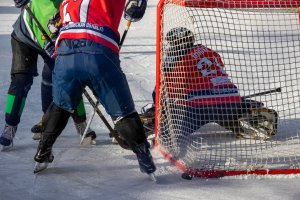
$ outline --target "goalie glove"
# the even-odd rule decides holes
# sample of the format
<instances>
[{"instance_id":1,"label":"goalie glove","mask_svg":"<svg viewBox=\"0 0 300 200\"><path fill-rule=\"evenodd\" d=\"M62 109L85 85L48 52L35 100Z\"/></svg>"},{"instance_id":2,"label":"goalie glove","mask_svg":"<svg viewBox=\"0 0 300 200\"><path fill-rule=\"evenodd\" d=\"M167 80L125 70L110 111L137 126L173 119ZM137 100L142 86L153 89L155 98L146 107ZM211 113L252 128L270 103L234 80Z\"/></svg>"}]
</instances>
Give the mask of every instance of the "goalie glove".
<instances>
[{"instance_id":1,"label":"goalie glove","mask_svg":"<svg viewBox=\"0 0 300 200\"><path fill-rule=\"evenodd\" d=\"M141 20L144 15L147 5L147 0L128 0L128 1L125 7L124 14L124 18L129 21L133 22L137 22L137 21Z\"/></svg>"}]
</instances>

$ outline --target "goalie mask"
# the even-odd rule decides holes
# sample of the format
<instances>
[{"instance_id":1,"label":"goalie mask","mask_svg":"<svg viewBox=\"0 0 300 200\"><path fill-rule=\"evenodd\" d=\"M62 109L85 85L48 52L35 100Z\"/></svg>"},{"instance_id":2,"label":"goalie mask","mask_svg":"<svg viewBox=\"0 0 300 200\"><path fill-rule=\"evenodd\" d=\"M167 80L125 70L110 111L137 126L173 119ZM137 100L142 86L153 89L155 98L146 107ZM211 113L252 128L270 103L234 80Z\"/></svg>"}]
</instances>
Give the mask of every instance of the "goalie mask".
<instances>
[{"instance_id":1,"label":"goalie mask","mask_svg":"<svg viewBox=\"0 0 300 200\"><path fill-rule=\"evenodd\" d=\"M180 50L192 47L195 41L194 34L189 29L182 27L179 27L171 29L167 34L166 33L165 39L167 42L169 46L169 47L174 48L174 47Z\"/></svg>"}]
</instances>

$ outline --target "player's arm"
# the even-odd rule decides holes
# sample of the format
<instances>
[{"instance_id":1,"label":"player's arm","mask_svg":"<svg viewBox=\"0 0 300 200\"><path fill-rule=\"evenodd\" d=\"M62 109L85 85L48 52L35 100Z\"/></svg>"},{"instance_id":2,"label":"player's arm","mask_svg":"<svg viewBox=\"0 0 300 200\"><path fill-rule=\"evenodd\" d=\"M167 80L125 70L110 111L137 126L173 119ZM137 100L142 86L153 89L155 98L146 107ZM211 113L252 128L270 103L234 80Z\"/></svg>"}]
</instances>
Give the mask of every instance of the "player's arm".
<instances>
[{"instance_id":1,"label":"player's arm","mask_svg":"<svg viewBox=\"0 0 300 200\"><path fill-rule=\"evenodd\" d=\"M44 49L48 55L52 58L54 57L55 46L55 42L59 33L60 29L62 26L60 15L60 14L58 11L53 17L49 19L47 26L50 33L49 37L51 38L51 41L46 41Z\"/></svg>"}]
</instances>

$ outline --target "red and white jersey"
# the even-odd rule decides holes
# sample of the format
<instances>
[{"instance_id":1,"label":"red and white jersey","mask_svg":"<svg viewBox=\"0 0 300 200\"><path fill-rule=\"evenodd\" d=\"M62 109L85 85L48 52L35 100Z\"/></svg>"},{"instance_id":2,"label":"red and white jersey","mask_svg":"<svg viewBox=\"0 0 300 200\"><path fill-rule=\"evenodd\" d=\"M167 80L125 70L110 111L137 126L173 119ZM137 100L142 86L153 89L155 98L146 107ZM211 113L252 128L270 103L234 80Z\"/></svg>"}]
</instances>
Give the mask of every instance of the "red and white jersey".
<instances>
[{"instance_id":1,"label":"red and white jersey","mask_svg":"<svg viewBox=\"0 0 300 200\"><path fill-rule=\"evenodd\" d=\"M126 0L64 0L60 7L60 14L63 25L60 32L59 38L57 39L56 48L62 39L89 39L106 46L112 49L117 53L119 52L119 40L120 36L118 30L118 29L125 5Z\"/></svg>"},{"instance_id":2,"label":"red and white jersey","mask_svg":"<svg viewBox=\"0 0 300 200\"><path fill-rule=\"evenodd\" d=\"M234 85L225 71L223 62L219 54L202 45L198 45L186 51L186 54L179 59L168 57L164 64L165 74L165 79L168 93L170 98L175 101L176 104L194 106L217 105L230 103L241 102L241 98L238 92L238 88Z\"/></svg>"}]
</instances>

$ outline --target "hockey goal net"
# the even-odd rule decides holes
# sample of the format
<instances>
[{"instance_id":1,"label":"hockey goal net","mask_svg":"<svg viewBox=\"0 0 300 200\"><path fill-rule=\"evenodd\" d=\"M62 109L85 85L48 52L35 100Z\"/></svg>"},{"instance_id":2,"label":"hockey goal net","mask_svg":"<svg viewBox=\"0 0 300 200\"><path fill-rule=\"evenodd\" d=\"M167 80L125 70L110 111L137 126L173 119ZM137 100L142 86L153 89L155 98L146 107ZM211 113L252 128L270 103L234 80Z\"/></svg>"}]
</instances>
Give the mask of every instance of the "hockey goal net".
<instances>
[{"instance_id":1,"label":"hockey goal net","mask_svg":"<svg viewBox=\"0 0 300 200\"><path fill-rule=\"evenodd\" d=\"M287 174L300 173L300 48L299 1L286 0L160 0L157 9L157 56L156 79L156 144L164 155L173 161L184 171L194 176L207 177L215 177L248 174ZM212 54L206 54L207 48L218 53L221 61L214 58L207 58L208 62L200 60ZM219 101L208 95L215 95L221 97L238 93L241 99L227 98ZM213 80L208 78L206 84L202 76L208 77L216 73ZM170 30L186 31L176 36ZM222 67L221 73L226 74L219 77L218 65ZM223 87L227 83L233 87ZM234 87L238 91L231 91ZM203 47L194 49L199 45Z\"/></svg>"}]
</instances>

